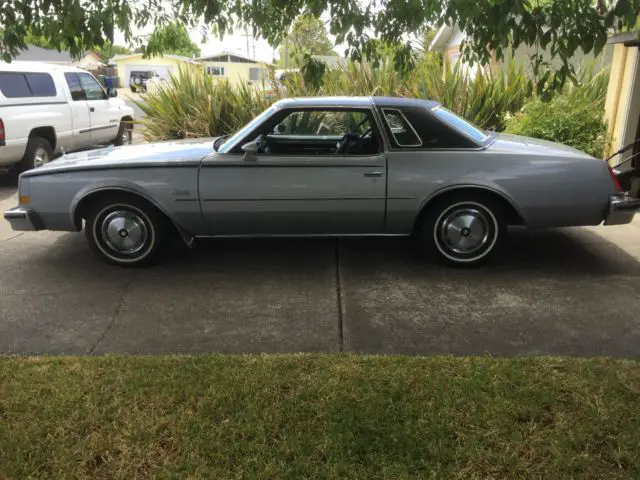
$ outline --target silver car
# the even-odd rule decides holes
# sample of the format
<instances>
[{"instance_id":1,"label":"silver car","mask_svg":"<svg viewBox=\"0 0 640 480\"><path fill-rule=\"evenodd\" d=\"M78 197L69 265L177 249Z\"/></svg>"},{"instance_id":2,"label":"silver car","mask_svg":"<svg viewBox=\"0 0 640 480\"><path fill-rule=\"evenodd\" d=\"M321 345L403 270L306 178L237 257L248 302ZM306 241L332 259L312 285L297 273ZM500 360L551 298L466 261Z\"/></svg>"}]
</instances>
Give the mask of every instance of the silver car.
<instances>
[{"instance_id":1,"label":"silver car","mask_svg":"<svg viewBox=\"0 0 640 480\"><path fill-rule=\"evenodd\" d=\"M71 155L19 176L19 206L3 214L15 230L43 230L84 231L91 248L105 261L124 266L147 264L156 258L174 234L190 245L196 238L211 237L415 235L427 253L449 264L465 266L480 264L500 249L508 225L524 225L534 228L629 223L640 206L640 201L621 192L615 176L606 163L573 148L546 141L484 131L432 101L379 97L329 97L288 99L277 102L232 136L108 148Z\"/></svg>"}]
</instances>

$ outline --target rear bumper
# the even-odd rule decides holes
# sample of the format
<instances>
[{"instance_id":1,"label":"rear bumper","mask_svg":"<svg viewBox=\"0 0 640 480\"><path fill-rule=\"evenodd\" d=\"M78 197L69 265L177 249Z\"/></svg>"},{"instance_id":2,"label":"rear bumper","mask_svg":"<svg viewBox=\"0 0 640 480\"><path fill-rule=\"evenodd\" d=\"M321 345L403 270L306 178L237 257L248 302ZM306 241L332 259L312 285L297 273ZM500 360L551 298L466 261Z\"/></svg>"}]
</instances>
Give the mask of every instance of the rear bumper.
<instances>
[{"instance_id":1,"label":"rear bumper","mask_svg":"<svg viewBox=\"0 0 640 480\"><path fill-rule=\"evenodd\" d=\"M610 198L608 211L603 225L619 225L631 223L636 212L640 210L640 199L619 194L620 195L612 195Z\"/></svg>"},{"instance_id":2,"label":"rear bumper","mask_svg":"<svg viewBox=\"0 0 640 480\"><path fill-rule=\"evenodd\" d=\"M42 225L37 216L33 211L28 210L18 207L4 212L4 217L11 225L11 226L14 231L35 231L43 229Z\"/></svg>"}]
</instances>

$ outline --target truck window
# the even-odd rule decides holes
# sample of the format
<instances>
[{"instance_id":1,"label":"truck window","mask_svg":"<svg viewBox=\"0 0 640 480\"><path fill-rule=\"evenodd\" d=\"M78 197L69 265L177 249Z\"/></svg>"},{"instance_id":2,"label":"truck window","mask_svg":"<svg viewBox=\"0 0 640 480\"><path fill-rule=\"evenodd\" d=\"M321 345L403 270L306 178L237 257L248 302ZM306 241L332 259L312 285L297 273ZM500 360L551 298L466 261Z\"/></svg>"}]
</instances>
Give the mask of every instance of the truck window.
<instances>
[{"instance_id":1,"label":"truck window","mask_svg":"<svg viewBox=\"0 0 640 480\"><path fill-rule=\"evenodd\" d=\"M87 100L102 100L107 98L105 93L102 87L90 74L84 73L80 73L78 74L80 81L80 83L85 93Z\"/></svg>"},{"instance_id":2,"label":"truck window","mask_svg":"<svg viewBox=\"0 0 640 480\"><path fill-rule=\"evenodd\" d=\"M0 90L4 96L8 98L31 97L32 94L24 74L15 72L2 72L0 75Z\"/></svg>"},{"instance_id":3,"label":"truck window","mask_svg":"<svg viewBox=\"0 0 640 480\"><path fill-rule=\"evenodd\" d=\"M26 80L34 97L48 97L57 95L56 89L52 78L49 74L43 73L25 73Z\"/></svg>"},{"instance_id":4,"label":"truck window","mask_svg":"<svg viewBox=\"0 0 640 480\"><path fill-rule=\"evenodd\" d=\"M65 73L65 78L70 91L71 95L73 101L82 101L86 99L85 94L82 88L77 74L75 73Z\"/></svg>"},{"instance_id":5,"label":"truck window","mask_svg":"<svg viewBox=\"0 0 640 480\"><path fill-rule=\"evenodd\" d=\"M57 94L53 80L49 74L43 73L2 72L0 75L0 91L8 98L49 97Z\"/></svg>"}]
</instances>

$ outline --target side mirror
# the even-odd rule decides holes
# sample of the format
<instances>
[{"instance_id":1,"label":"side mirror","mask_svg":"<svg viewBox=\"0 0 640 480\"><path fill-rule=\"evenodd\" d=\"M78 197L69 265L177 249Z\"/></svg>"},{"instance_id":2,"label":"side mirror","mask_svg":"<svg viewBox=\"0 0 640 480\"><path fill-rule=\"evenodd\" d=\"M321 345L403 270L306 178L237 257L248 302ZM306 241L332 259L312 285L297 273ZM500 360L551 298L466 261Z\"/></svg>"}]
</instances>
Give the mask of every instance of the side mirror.
<instances>
[{"instance_id":1,"label":"side mirror","mask_svg":"<svg viewBox=\"0 0 640 480\"><path fill-rule=\"evenodd\" d=\"M117 95L117 90L114 88L108 87L107 90L107 96L110 97L116 97Z\"/></svg>"},{"instance_id":2,"label":"side mirror","mask_svg":"<svg viewBox=\"0 0 640 480\"><path fill-rule=\"evenodd\" d=\"M253 141L242 145L241 149L244 153L243 160L250 161L256 160L258 152L258 145L256 141Z\"/></svg>"}]
</instances>

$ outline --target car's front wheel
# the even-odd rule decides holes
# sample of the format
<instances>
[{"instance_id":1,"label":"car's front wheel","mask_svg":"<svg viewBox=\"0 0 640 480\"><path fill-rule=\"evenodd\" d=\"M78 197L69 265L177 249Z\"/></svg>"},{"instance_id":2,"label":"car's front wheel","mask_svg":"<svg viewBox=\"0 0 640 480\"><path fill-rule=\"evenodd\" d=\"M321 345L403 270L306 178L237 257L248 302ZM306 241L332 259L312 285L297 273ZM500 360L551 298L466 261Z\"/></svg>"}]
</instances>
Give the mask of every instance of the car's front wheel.
<instances>
[{"instance_id":1,"label":"car's front wheel","mask_svg":"<svg viewBox=\"0 0 640 480\"><path fill-rule=\"evenodd\" d=\"M485 262L498 251L506 234L506 223L504 209L500 202L488 195L459 193L447 195L437 200L434 205L429 206L420 226L420 236L424 247L431 256L448 265L465 267L476 266Z\"/></svg>"},{"instance_id":2,"label":"car's front wheel","mask_svg":"<svg viewBox=\"0 0 640 480\"><path fill-rule=\"evenodd\" d=\"M36 136L29 137L29 139L24 156L20 163L19 168L21 172L40 167L50 162L53 158L53 152L49 141L44 138Z\"/></svg>"},{"instance_id":3,"label":"car's front wheel","mask_svg":"<svg viewBox=\"0 0 640 480\"><path fill-rule=\"evenodd\" d=\"M133 135L132 137L133 130L133 126L130 122L121 121L120 124L117 136L114 140L114 145L116 146L131 145L133 142Z\"/></svg>"},{"instance_id":4,"label":"car's front wheel","mask_svg":"<svg viewBox=\"0 0 640 480\"><path fill-rule=\"evenodd\" d=\"M145 201L134 196L122 196L105 197L91 205L86 216L85 234L90 246L95 253L106 262L117 265L130 267L147 265L156 260L164 245L166 220L162 213Z\"/></svg>"}]
</instances>

